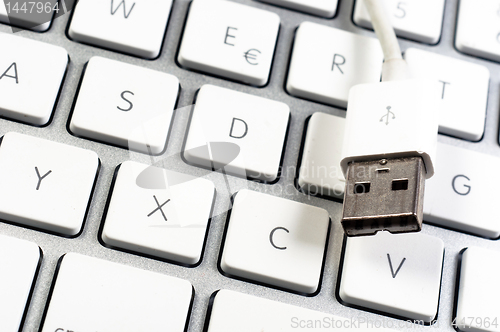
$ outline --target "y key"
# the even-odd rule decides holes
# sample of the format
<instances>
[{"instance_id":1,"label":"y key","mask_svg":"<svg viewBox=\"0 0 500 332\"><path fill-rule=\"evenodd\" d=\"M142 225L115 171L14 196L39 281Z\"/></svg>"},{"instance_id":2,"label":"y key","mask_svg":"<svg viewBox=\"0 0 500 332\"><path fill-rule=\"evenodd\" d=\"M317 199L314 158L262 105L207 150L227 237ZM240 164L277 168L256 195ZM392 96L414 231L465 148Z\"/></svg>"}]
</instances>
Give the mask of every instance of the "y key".
<instances>
[{"instance_id":1,"label":"y key","mask_svg":"<svg viewBox=\"0 0 500 332\"><path fill-rule=\"evenodd\" d=\"M0 182L2 189L0 193L0 219L30 227L41 229L62 235L71 237L75 236L81 231L92 192L99 165L98 157L94 152L66 145L12 132L3 136L0 146Z\"/></svg>"}]
</instances>

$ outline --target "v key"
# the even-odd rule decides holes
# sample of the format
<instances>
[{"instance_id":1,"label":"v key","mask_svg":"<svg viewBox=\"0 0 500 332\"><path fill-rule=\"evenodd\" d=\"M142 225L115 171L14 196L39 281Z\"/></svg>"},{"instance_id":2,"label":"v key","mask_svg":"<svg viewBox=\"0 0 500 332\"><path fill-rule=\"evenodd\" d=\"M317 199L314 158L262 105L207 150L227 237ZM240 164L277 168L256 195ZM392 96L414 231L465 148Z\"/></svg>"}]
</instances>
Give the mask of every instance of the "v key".
<instances>
[{"instance_id":1,"label":"v key","mask_svg":"<svg viewBox=\"0 0 500 332\"><path fill-rule=\"evenodd\" d=\"M400 270L406 259L407 258L403 258L403 259L399 265L396 271L394 272L393 266L391 260L389 252L387 255L391 271L392 277L395 278Z\"/></svg>"}]
</instances>

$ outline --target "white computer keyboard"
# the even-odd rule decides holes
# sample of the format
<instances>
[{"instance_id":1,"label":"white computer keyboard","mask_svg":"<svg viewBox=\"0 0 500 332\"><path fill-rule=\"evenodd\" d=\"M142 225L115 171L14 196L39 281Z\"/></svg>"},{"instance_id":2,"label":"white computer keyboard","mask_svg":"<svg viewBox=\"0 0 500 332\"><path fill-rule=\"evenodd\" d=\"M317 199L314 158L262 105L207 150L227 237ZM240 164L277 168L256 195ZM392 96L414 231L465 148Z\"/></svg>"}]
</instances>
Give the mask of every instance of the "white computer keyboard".
<instances>
[{"instance_id":1,"label":"white computer keyboard","mask_svg":"<svg viewBox=\"0 0 500 332\"><path fill-rule=\"evenodd\" d=\"M361 0L80 0L72 12L72 0L25 1L25 11L58 8L60 12L50 23L22 21L23 1L0 1L0 254L0 332L249 331L328 331L333 330L500 331L500 218L497 212L500 182L499 112L500 104L500 0L385 0L405 57L414 76L433 80L440 105L438 156L435 176L426 183L423 232L398 235L381 233L373 237L345 238L340 223L345 180L339 166L348 93L351 86L380 80L383 55ZM32 30L13 30L9 24L13 11L19 24L29 25ZM383 113L380 121L391 121L390 114Z\"/></svg>"}]
</instances>

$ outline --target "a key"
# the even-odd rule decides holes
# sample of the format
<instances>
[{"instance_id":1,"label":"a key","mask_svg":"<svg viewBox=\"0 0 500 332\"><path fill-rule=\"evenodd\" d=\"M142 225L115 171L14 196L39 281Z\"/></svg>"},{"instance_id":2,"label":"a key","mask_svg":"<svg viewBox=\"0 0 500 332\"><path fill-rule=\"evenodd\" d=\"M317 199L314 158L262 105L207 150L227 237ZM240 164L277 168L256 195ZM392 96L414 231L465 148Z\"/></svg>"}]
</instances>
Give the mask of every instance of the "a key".
<instances>
[{"instance_id":1,"label":"a key","mask_svg":"<svg viewBox=\"0 0 500 332\"><path fill-rule=\"evenodd\" d=\"M210 85L204 85L199 91L189 127L183 155L188 162L197 166L216 170L222 168L225 173L245 178L250 178L268 182L272 182L278 179L279 169L284 147L290 114L289 107L283 103L231 90Z\"/></svg>"},{"instance_id":2,"label":"a key","mask_svg":"<svg viewBox=\"0 0 500 332\"><path fill-rule=\"evenodd\" d=\"M129 54L148 59L159 57L172 4L172 0L86 0L77 2L67 34L74 40L80 42L105 48Z\"/></svg>"},{"instance_id":3,"label":"a key","mask_svg":"<svg viewBox=\"0 0 500 332\"><path fill-rule=\"evenodd\" d=\"M346 243L339 292L340 298L349 305L353 305L390 314L403 318L430 323L436 318L438 307L444 251L444 245L441 239L418 233L402 234L391 234L387 232L380 232L373 236L346 238Z\"/></svg>"},{"instance_id":4,"label":"a key","mask_svg":"<svg viewBox=\"0 0 500 332\"><path fill-rule=\"evenodd\" d=\"M434 80L436 97L439 101L439 133L446 134L473 141L478 141L483 137L490 75L488 69L484 66L417 49L411 48L405 51L404 57L408 64L413 77Z\"/></svg>"},{"instance_id":5,"label":"a key","mask_svg":"<svg viewBox=\"0 0 500 332\"><path fill-rule=\"evenodd\" d=\"M257 86L264 86L268 81L280 24L280 18L276 14L252 7L225 0L194 0L191 4L178 56L178 62L185 67Z\"/></svg>"},{"instance_id":6,"label":"a key","mask_svg":"<svg viewBox=\"0 0 500 332\"><path fill-rule=\"evenodd\" d=\"M438 143L437 150L437 161L435 167L435 175L426 181L424 201L424 221L488 238L495 239L500 237L500 219L497 212L497 189L500 184L499 179L490 175L500 169L500 158L445 144Z\"/></svg>"},{"instance_id":7,"label":"a key","mask_svg":"<svg viewBox=\"0 0 500 332\"><path fill-rule=\"evenodd\" d=\"M65 9L59 7L59 2L56 0L45 0L43 1L0 1L0 23L8 24L19 28L28 29L39 32L43 32L49 29L54 14Z\"/></svg>"},{"instance_id":8,"label":"a key","mask_svg":"<svg viewBox=\"0 0 500 332\"><path fill-rule=\"evenodd\" d=\"M102 238L105 243L112 246L151 255L189 265L196 265L201 259L201 255L214 198L215 190L213 183L208 180L166 170L134 162L128 161L121 164L116 175L102 233Z\"/></svg>"},{"instance_id":9,"label":"a key","mask_svg":"<svg viewBox=\"0 0 500 332\"><path fill-rule=\"evenodd\" d=\"M1 235L0 236L0 331L5 332L16 332L20 331L24 313L27 309L30 295L42 257L41 250L36 244L27 241Z\"/></svg>"},{"instance_id":10,"label":"a key","mask_svg":"<svg viewBox=\"0 0 500 332\"><path fill-rule=\"evenodd\" d=\"M500 303L498 300L500 297L500 285L497 278L500 274L500 252L477 247L468 247L462 254L459 275L457 305L456 315L452 322L453 327L460 331L483 332L489 331L494 332L500 332Z\"/></svg>"},{"instance_id":11,"label":"a key","mask_svg":"<svg viewBox=\"0 0 500 332\"><path fill-rule=\"evenodd\" d=\"M420 0L416 1L384 0L386 5L387 12L397 36L406 38L430 44L437 44L440 39L442 28L445 0ZM356 0L353 19L356 24L366 28L372 28L371 20L362 0Z\"/></svg>"},{"instance_id":12,"label":"a key","mask_svg":"<svg viewBox=\"0 0 500 332\"><path fill-rule=\"evenodd\" d=\"M338 0L261 0L261 1L273 4L292 9L315 15L327 18L331 18L335 16L337 9L338 4Z\"/></svg>"},{"instance_id":13,"label":"a key","mask_svg":"<svg viewBox=\"0 0 500 332\"><path fill-rule=\"evenodd\" d=\"M0 147L0 218L7 221L40 229L70 237L75 236L81 231L91 197L99 166L99 161L96 152L12 132L3 136Z\"/></svg>"},{"instance_id":14,"label":"a key","mask_svg":"<svg viewBox=\"0 0 500 332\"><path fill-rule=\"evenodd\" d=\"M298 182L299 187L304 191L312 195L317 195L334 197L339 199L343 199L345 186L345 178L340 167L340 160L342 149L345 119L337 116L330 115L325 113L317 112L312 115L309 120L303 150L299 173Z\"/></svg>"},{"instance_id":15,"label":"a key","mask_svg":"<svg viewBox=\"0 0 500 332\"><path fill-rule=\"evenodd\" d=\"M38 126L46 125L51 118L66 70L69 58L66 50L60 47L25 38L19 37L12 34L0 33L0 44L2 48L0 55L0 116Z\"/></svg>"},{"instance_id":16,"label":"a key","mask_svg":"<svg viewBox=\"0 0 500 332\"><path fill-rule=\"evenodd\" d=\"M325 250L329 226L329 216L326 210L308 205L244 189L236 194L227 227L220 264L221 269L229 275L267 284L300 293L313 294L318 290Z\"/></svg>"},{"instance_id":17,"label":"a key","mask_svg":"<svg viewBox=\"0 0 500 332\"><path fill-rule=\"evenodd\" d=\"M287 90L291 95L315 101L345 108L347 104L349 91L352 86L364 83L374 83L380 81L382 68L383 56L380 44L376 39L309 22L304 22L297 29L286 86Z\"/></svg>"},{"instance_id":18,"label":"a key","mask_svg":"<svg viewBox=\"0 0 500 332\"><path fill-rule=\"evenodd\" d=\"M42 332L67 331L99 331L116 332L139 331L163 331L184 332L186 327L191 303L194 296L194 289L188 281L103 260L74 253L68 253L62 257L56 274L54 287L48 303L48 308L45 319L42 323Z\"/></svg>"},{"instance_id":19,"label":"a key","mask_svg":"<svg viewBox=\"0 0 500 332\"><path fill-rule=\"evenodd\" d=\"M458 50L471 55L477 56L496 61L500 61L500 1L484 0L461 0L459 3L459 9L456 34L455 45Z\"/></svg>"},{"instance_id":20,"label":"a key","mask_svg":"<svg viewBox=\"0 0 500 332\"><path fill-rule=\"evenodd\" d=\"M304 332L309 331L329 331L333 330L366 332L371 331L388 332L392 330L381 327L374 329L374 321L370 321L363 317L349 319L279 302L261 298L233 291L223 289L215 293L212 298L207 332L229 332L238 331L242 332L267 331L291 332L298 331ZM381 324L379 319L377 325Z\"/></svg>"},{"instance_id":21,"label":"a key","mask_svg":"<svg viewBox=\"0 0 500 332\"><path fill-rule=\"evenodd\" d=\"M150 154L160 154L165 149L172 116L179 92L179 81L175 76L161 72L100 57L92 57L88 63L69 125L71 132L76 135L108 143L132 150Z\"/></svg>"}]
</instances>

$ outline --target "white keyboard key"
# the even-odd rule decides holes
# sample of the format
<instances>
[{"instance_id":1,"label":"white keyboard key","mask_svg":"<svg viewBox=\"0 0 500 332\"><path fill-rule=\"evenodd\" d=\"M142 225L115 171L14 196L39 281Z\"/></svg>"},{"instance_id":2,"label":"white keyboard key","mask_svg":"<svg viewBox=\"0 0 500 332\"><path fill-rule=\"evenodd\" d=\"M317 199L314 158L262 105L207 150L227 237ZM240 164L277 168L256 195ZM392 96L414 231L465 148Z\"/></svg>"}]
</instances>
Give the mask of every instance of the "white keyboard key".
<instances>
[{"instance_id":1,"label":"white keyboard key","mask_svg":"<svg viewBox=\"0 0 500 332\"><path fill-rule=\"evenodd\" d=\"M304 22L297 29L286 86L287 91L294 96L346 108L350 88L355 85L365 83L374 83L380 81L383 59L383 54L378 40L333 28L309 22Z\"/></svg>"},{"instance_id":2,"label":"white keyboard key","mask_svg":"<svg viewBox=\"0 0 500 332\"><path fill-rule=\"evenodd\" d=\"M458 50L468 54L477 56L496 61L500 61L500 2L488 0L460 0L459 7L455 45Z\"/></svg>"},{"instance_id":3,"label":"white keyboard key","mask_svg":"<svg viewBox=\"0 0 500 332\"><path fill-rule=\"evenodd\" d=\"M86 214L99 166L99 161L95 152L67 145L12 132L4 135L0 147L0 183L2 184L0 192L0 219L72 237L77 235L81 231Z\"/></svg>"},{"instance_id":4,"label":"white keyboard key","mask_svg":"<svg viewBox=\"0 0 500 332\"><path fill-rule=\"evenodd\" d=\"M280 18L276 14L252 7L224 0L192 0L178 56L178 62L184 67L201 71L257 86L264 86L268 81L280 24Z\"/></svg>"},{"instance_id":5,"label":"white keyboard key","mask_svg":"<svg viewBox=\"0 0 500 332\"><path fill-rule=\"evenodd\" d=\"M328 18L332 18L336 13L338 4L338 0L261 0L261 1L285 7L296 10L315 15Z\"/></svg>"},{"instance_id":6,"label":"white keyboard key","mask_svg":"<svg viewBox=\"0 0 500 332\"><path fill-rule=\"evenodd\" d=\"M55 0L44 0L43 2L21 1L0 1L0 23L4 23L19 28L28 29L39 32L43 32L48 30L50 26L54 13L59 11L59 3Z\"/></svg>"},{"instance_id":7,"label":"white keyboard key","mask_svg":"<svg viewBox=\"0 0 500 332\"><path fill-rule=\"evenodd\" d=\"M469 247L462 254L458 292L456 316L453 320L453 326L461 331L482 332L500 332L500 327L500 284L497 279L500 274L500 252L490 250L483 248L473 247Z\"/></svg>"},{"instance_id":8,"label":"white keyboard key","mask_svg":"<svg viewBox=\"0 0 500 332\"><path fill-rule=\"evenodd\" d=\"M318 290L329 226L329 216L326 210L312 206L244 189L236 194L227 227L223 251L220 262L220 267L226 274L291 290L298 293L313 294Z\"/></svg>"},{"instance_id":9,"label":"white keyboard key","mask_svg":"<svg viewBox=\"0 0 500 332\"><path fill-rule=\"evenodd\" d=\"M174 172L134 162L128 161L120 165L118 172L116 176L102 234L103 241L109 245L162 258L188 265L194 265L200 262L205 237L215 194L215 186L208 180ZM155 188L150 187L151 183L155 183Z\"/></svg>"},{"instance_id":10,"label":"white keyboard key","mask_svg":"<svg viewBox=\"0 0 500 332\"><path fill-rule=\"evenodd\" d=\"M500 219L497 212L497 189L500 185L500 180L490 175L500 169L500 158L445 144L438 143L437 150L437 161L435 165L435 175L426 181L424 201L424 220L435 224L488 238L495 239L500 237Z\"/></svg>"},{"instance_id":11,"label":"white keyboard key","mask_svg":"<svg viewBox=\"0 0 500 332\"><path fill-rule=\"evenodd\" d=\"M224 170L227 174L269 182L273 182L278 179L279 169L284 147L290 114L289 107L283 103L231 90L210 85L204 85L198 93L189 128L185 145L184 158L191 164L210 169L215 165L225 166ZM218 148L217 143L227 143L227 147ZM234 158L230 155L234 152Z\"/></svg>"},{"instance_id":12,"label":"white keyboard key","mask_svg":"<svg viewBox=\"0 0 500 332\"><path fill-rule=\"evenodd\" d=\"M420 320L430 323L436 318L438 307L444 252L444 245L441 239L418 233L400 234L391 234L387 232L380 232L373 236L347 238L344 256L339 294L341 299L348 304L388 313L405 319Z\"/></svg>"},{"instance_id":13,"label":"white keyboard key","mask_svg":"<svg viewBox=\"0 0 500 332\"><path fill-rule=\"evenodd\" d=\"M406 50L404 56L408 64L413 77L434 80L436 97L440 102L439 125L439 133L446 134L473 141L477 141L482 138L484 131L490 74L488 69L484 66L417 49L411 48Z\"/></svg>"},{"instance_id":14,"label":"white keyboard key","mask_svg":"<svg viewBox=\"0 0 500 332\"><path fill-rule=\"evenodd\" d=\"M16 332L21 331L21 323L29 301L31 290L35 281L36 274L42 258L40 248L34 243L5 236L0 235L0 327L0 331L5 332Z\"/></svg>"},{"instance_id":15,"label":"white keyboard key","mask_svg":"<svg viewBox=\"0 0 500 332\"><path fill-rule=\"evenodd\" d=\"M66 70L69 58L66 50L60 47L17 36L12 34L0 33L0 44L2 48L0 55L0 116L8 118L38 126L46 125L51 118Z\"/></svg>"},{"instance_id":16,"label":"white keyboard key","mask_svg":"<svg viewBox=\"0 0 500 332\"><path fill-rule=\"evenodd\" d=\"M68 34L73 40L130 54L148 59L153 59L159 56L172 4L172 0L86 0L77 2L68 31Z\"/></svg>"},{"instance_id":17,"label":"white keyboard key","mask_svg":"<svg viewBox=\"0 0 500 332\"><path fill-rule=\"evenodd\" d=\"M116 145L136 151L152 154L161 154L165 149L172 116L179 92L179 80L173 75L100 57L92 57L88 63L73 112L69 127L72 133L76 135Z\"/></svg>"},{"instance_id":18,"label":"white keyboard key","mask_svg":"<svg viewBox=\"0 0 500 332\"><path fill-rule=\"evenodd\" d=\"M408 1L392 0L384 0L387 10L388 15L395 30L397 36L406 38L430 44L437 44L440 39L443 21L445 0L412 0ZM366 28L372 28L371 20L362 0L356 0L356 2L353 19L356 24Z\"/></svg>"},{"instance_id":19,"label":"white keyboard key","mask_svg":"<svg viewBox=\"0 0 500 332\"><path fill-rule=\"evenodd\" d=\"M74 253L68 253L62 257L56 276L56 281L48 305L48 309L41 332L68 331L97 331L116 332L139 331L161 331L184 332L187 324L190 306L194 293L192 285L187 281L157 273L143 270Z\"/></svg>"},{"instance_id":20,"label":"white keyboard key","mask_svg":"<svg viewBox=\"0 0 500 332\"><path fill-rule=\"evenodd\" d=\"M344 130L345 118L335 116L320 112L316 112L310 117L303 149L298 180L299 187L307 193L314 195L323 195L343 199L345 186L345 178L341 169L340 164Z\"/></svg>"},{"instance_id":21,"label":"white keyboard key","mask_svg":"<svg viewBox=\"0 0 500 332\"><path fill-rule=\"evenodd\" d=\"M375 320L370 322L362 317L352 319L348 319L283 303L223 289L215 293L211 307L207 332L233 332L278 331L282 332L305 331L357 331L361 332L372 331L387 332L391 330L380 327L372 328ZM377 325L382 322L378 320Z\"/></svg>"}]
</instances>

